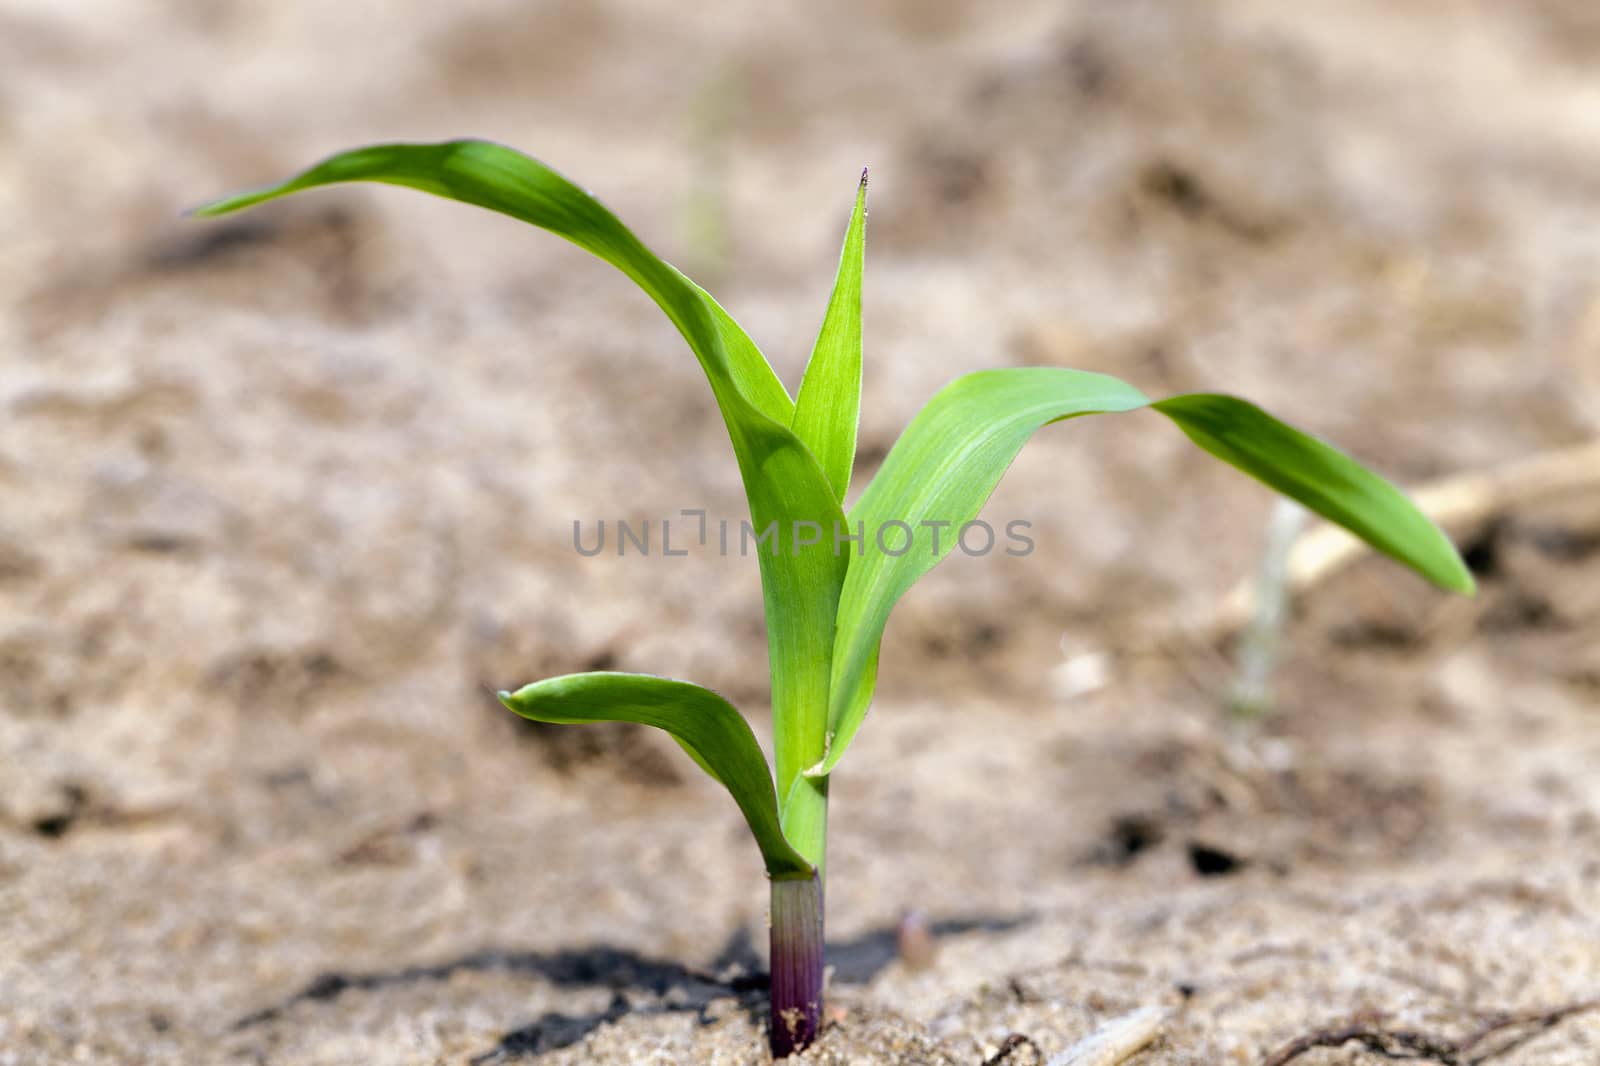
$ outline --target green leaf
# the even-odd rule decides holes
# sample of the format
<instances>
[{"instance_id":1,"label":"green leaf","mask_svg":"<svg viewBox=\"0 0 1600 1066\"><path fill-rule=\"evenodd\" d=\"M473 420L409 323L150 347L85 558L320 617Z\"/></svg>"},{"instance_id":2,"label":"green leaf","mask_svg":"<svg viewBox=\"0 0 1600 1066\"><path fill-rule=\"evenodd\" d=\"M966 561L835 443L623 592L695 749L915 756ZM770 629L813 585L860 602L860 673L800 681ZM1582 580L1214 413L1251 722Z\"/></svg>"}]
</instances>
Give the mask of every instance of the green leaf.
<instances>
[{"instance_id":1,"label":"green leaf","mask_svg":"<svg viewBox=\"0 0 1600 1066\"><path fill-rule=\"evenodd\" d=\"M226 214L300 191L331 184L364 181L404 186L505 214L557 234L622 270L657 302L687 338L721 401L736 394L770 418L787 426L794 408L780 380L745 333L691 281L652 253L597 199L538 161L505 146L479 140L460 140L433 144L391 144L371 146L340 153L282 183L226 197L197 208L193 213L204 218Z\"/></svg>"},{"instance_id":2,"label":"green leaf","mask_svg":"<svg viewBox=\"0 0 1600 1066\"><path fill-rule=\"evenodd\" d=\"M560 235L618 268L651 296L682 333L704 370L724 419L739 464L756 535L775 529L775 550L758 549L772 669L778 787L787 798L802 770L821 757L826 733L828 684L838 597L849 558L833 550L832 535L844 518L838 501L811 452L789 427L794 405L755 344L720 306L678 271L654 255L596 199L538 161L504 146L468 139L438 144L373 146L337 155L282 184L216 201L195 212L204 216L223 214L302 190L339 182L368 181L405 186L500 212ZM784 812L791 839L815 863L821 862L824 829L819 804L810 801L794 819ZM818 789L809 784L799 792L814 800ZM799 543L820 529L817 544Z\"/></svg>"},{"instance_id":3,"label":"green leaf","mask_svg":"<svg viewBox=\"0 0 1600 1066\"><path fill-rule=\"evenodd\" d=\"M905 430L848 518L864 528L862 555L852 563L840 600L832 668L827 755L806 773L820 777L832 772L866 715L875 682L880 638L894 604L914 583L953 549L960 526L974 519L1027 438L1047 423L1086 414L1132 411L1150 405L1173 420L1199 446L1345 528L1446 589L1470 593L1472 579L1448 539L1395 488L1328 445L1295 430L1244 401L1212 393L1181 396L1154 403L1131 386L1105 375L1055 368L984 370L961 377L937 393ZM893 521L908 524L917 536L910 550L895 554L904 538L892 533L887 552L875 533ZM944 522L938 551L922 523Z\"/></svg>"},{"instance_id":4,"label":"green leaf","mask_svg":"<svg viewBox=\"0 0 1600 1066\"><path fill-rule=\"evenodd\" d=\"M530 684L513 693L499 692L499 698L506 707L525 718L559 725L611 721L631 722L659 728L671 734L697 764L728 790L741 810L758 845L769 875L776 879L812 877L814 869L788 842L780 827L772 779L758 743L746 720L721 695L688 682L638 674L599 672L568 675Z\"/></svg>"},{"instance_id":5,"label":"green leaf","mask_svg":"<svg viewBox=\"0 0 1600 1066\"><path fill-rule=\"evenodd\" d=\"M866 714L875 680L879 643L892 607L911 586L951 551L960 525L975 518L1005 471L1030 436L1045 423L1093 412L1129 410L1148 404L1147 396L1116 379L1094 373L1048 368L979 371L956 379L937 393L906 428L847 518L854 532L859 523L863 537L859 556L852 561L840 600L832 668L827 755L807 772L816 777L832 772ZM923 522L945 522L938 550ZM895 555L904 539L895 522L909 525L913 538L909 549Z\"/></svg>"},{"instance_id":6,"label":"green leaf","mask_svg":"<svg viewBox=\"0 0 1600 1066\"><path fill-rule=\"evenodd\" d=\"M830 302L798 393L791 427L815 455L837 498L842 501L847 493L855 455L861 393L862 359L861 292L862 284L867 173L864 169L845 238Z\"/></svg>"},{"instance_id":7,"label":"green leaf","mask_svg":"<svg viewBox=\"0 0 1600 1066\"><path fill-rule=\"evenodd\" d=\"M1201 393L1178 396L1153 403L1153 407L1173 420L1195 444L1361 538L1378 551L1407 566L1445 590L1470 595L1476 590L1472 576L1449 539L1396 488L1331 446L1280 421L1253 404L1231 396Z\"/></svg>"}]
</instances>

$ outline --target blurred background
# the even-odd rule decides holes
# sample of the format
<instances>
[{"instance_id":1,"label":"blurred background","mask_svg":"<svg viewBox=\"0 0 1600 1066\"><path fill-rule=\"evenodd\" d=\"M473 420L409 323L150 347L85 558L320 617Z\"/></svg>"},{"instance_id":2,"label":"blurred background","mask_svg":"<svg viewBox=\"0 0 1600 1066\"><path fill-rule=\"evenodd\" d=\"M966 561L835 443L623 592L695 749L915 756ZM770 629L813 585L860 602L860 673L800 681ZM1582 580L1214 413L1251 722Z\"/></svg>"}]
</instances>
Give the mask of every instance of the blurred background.
<instances>
[{"instance_id":1,"label":"blurred background","mask_svg":"<svg viewBox=\"0 0 1600 1066\"><path fill-rule=\"evenodd\" d=\"M586 187L729 307L793 389L820 323L860 167L872 167L859 490L920 404L957 373L993 366L1070 366L1118 374L1153 394L1214 388L1244 394L1437 502L1484 587L1476 601L1449 601L1394 565L1365 558L1294 590L1263 714L1233 717L1241 585L1262 567L1272 499L1151 416L1087 420L1042 431L1001 485L984 517L1032 522L1033 554L951 559L906 598L889 626L874 717L836 780L829 899L839 1061L981 1062L1013 1031L1050 1054L1117 1012L1194 993L1145 1063L1255 1062L1266 1048L1363 1009L1456 1032L1487 1011L1552 1006L1600 988L1600 459L1600 263L1593 236L1600 172L1600 10L1582 0L1269 3L1264 0L916 0L698 7L631 0L279 3L220 0L0 1L0 1062L763 1062L764 1039L729 977L763 967L765 884L734 807L663 738L623 728L544 729L510 718L487 691L567 671L613 667L687 677L725 692L767 739L766 646L753 558L577 555L573 522L745 516L731 450L700 372L669 323L617 273L544 233L405 190L339 187L212 223L182 218L183 209L363 142L485 136L528 151ZM1575 1020L1504 1062L1592 1063L1600 1022ZM936 965L896 956L893 927L915 909L940 933Z\"/></svg>"}]
</instances>

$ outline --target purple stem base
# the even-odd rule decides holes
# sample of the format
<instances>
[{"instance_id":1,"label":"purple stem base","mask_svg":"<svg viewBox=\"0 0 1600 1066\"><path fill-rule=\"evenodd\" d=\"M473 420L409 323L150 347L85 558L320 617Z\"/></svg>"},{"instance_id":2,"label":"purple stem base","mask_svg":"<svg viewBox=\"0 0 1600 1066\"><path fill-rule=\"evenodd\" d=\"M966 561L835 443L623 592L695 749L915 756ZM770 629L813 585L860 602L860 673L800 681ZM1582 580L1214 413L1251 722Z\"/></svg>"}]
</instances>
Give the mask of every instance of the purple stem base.
<instances>
[{"instance_id":1,"label":"purple stem base","mask_svg":"<svg viewBox=\"0 0 1600 1066\"><path fill-rule=\"evenodd\" d=\"M805 1049L815 1040L821 1016L824 968L823 913L822 890L818 877L802 880L776 880L771 883L771 1048L774 1058L782 1058Z\"/></svg>"}]
</instances>

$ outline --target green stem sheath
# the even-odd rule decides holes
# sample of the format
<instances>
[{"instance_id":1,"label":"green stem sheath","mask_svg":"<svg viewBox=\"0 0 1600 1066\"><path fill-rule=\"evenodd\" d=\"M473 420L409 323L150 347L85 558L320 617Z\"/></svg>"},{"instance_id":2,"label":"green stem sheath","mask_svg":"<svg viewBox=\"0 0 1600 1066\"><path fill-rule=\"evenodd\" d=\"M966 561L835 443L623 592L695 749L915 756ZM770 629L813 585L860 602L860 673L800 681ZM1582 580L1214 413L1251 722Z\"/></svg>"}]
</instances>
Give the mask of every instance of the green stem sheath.
<instances>
[{"instance_id":1,"label":"green stem sheath","mask_svg":"<svg viewBox=\"0 0 1600 1066\"><path fill-rule=\"evenodd\" d=\"M806 778L801 776L786 784L786 800L780 815L783 832L793 848L816 868L820 879L825 866L826 838L828 807L828 778Z\"/></svg>"},{"instance_id":2,"label":"green stem sheath","mask_svg":"<svg viewBox=\"0 0 1600 1066\"><path fill-rule=\"evenodd\" d=\"M778 750L780 796L786 797L781 814L783 832L793 848L816 868L811 878L772 880L770 921L771 1017L770 1047L774 1058L780 1059L807 1048L816 1038L823 997L824 961L824 921L823 896L829 778L805 778L799 769L807 760L794 758L783 743L784 735L780 729ZM807 746L810 763L821 757L821 744Z\"/></svg>"}]
</instances>

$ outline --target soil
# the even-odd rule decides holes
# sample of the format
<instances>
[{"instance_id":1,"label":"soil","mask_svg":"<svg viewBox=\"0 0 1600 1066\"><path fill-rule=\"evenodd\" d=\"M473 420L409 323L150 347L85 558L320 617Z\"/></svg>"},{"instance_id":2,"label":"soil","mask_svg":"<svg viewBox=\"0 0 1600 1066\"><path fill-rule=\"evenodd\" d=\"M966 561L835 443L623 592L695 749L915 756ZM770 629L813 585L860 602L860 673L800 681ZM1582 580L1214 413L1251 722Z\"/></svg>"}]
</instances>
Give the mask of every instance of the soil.
<instances>
[{"instance_id":1,"label":"soil","mask_svg":"<svg viewBox=\"0 0 1600 1066\"><path fill-rule=\"evenodd\" d=\"M724 691L767 736L764 632L754 559L575 554L572 522L744 513L731 455L703 381L672 330L623 279L545 234L401 190L335 189L213 224L179 218L182 208L362 141L482 135L529 150L594 189L653 245L709 284L795 384L821 313L860 166L872 165L861 485L924 398L957 372L997 365L1067 365L1119 373L1154 393L1219 387L1247 395L1411 486L1578 445L1600 436L1600 262L1592 239L1600 176L1600 23L1585 0L937 2L722 7L607 0L297 4L11 0L0 13L0 1064L763 1063L764 882L734 806L664 738L634 729L538 729L507 716L486 689L597 666L684 676ZM888 629L877 707L832 787L829 1026L807 1063L1038 1063L1136 1009L1168 1012L1136 1066L1255 1063L1316 1030L1357 1024L1460 1040L1504 1012L1547 1012L1600 994L1600 490L1492 510L1460 529L1482 594L1451 601L1389 563L1368 558L1297 598L1268 715L1246 726L1225 717L1233 644L1200 621L1255 566L1272 501L1149 415L1052 426L1018 460L984 517L1033 522L1034 554L951 560L906 598ZM1558 1066L1600 1062L1600 1012L1579 1012L1496 1045L1453 1060ZM1385 1061L1354 1042L1296 1058L1307 1066Z\"/></svg>"}]
</instances>

